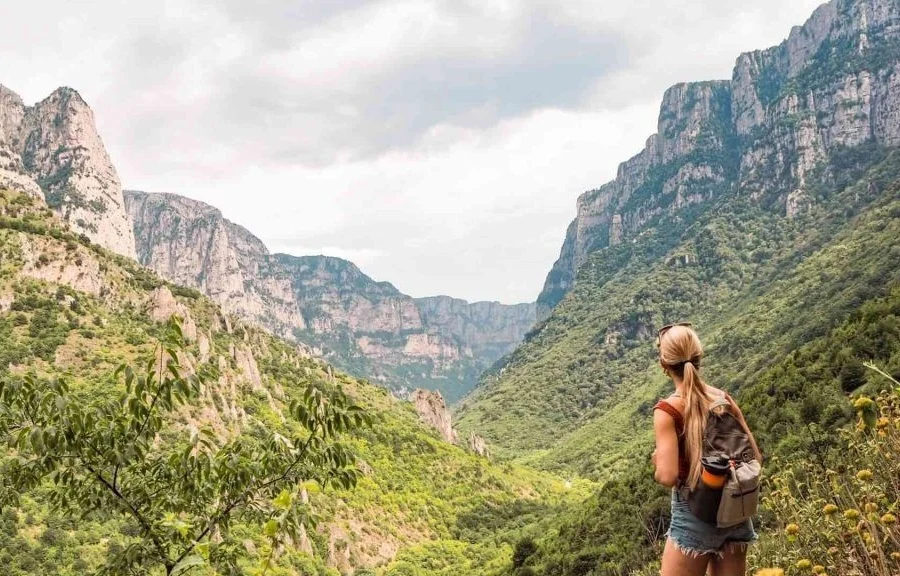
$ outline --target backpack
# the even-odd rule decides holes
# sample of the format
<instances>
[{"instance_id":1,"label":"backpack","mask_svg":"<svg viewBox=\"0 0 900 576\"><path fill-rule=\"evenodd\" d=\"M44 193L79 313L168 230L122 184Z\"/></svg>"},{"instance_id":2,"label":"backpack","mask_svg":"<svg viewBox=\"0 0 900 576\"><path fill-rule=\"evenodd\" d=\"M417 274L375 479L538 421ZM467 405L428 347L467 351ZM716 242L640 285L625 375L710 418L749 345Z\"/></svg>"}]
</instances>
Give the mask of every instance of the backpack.
<instances>
[{"instance_id":1,"label":"backpack","mask_svg":"<svg viewBox=\"0 0 900 576\"><path fill-rule=\"evenodd\" d=\"M712 468L721 467L727 470L725 483L722 488L710 488L701 480L688 496L689 507L697 518L721 528L728 528L742 523L756 515L758 509L761 469L761 464L757 458L748 433L741 421L728 409L731 402L723 395L711 404L704 435L701 459L703 464Z\"/></svg>"}]
</instances>

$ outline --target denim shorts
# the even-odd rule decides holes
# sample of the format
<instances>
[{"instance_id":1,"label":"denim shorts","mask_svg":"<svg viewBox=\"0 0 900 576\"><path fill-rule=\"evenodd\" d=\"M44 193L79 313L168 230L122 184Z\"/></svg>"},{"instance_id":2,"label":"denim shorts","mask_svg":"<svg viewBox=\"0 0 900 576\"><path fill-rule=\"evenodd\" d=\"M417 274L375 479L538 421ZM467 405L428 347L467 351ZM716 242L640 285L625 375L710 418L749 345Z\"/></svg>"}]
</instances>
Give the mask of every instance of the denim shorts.
<instances>
[{"instance_id":1,"label":"denim shorts","mask_svg":"<svg viewBox=\"0 0 900 576\"><path fill-rule=\"evenodd\" d=\"M730 528L721 528L698 519L692 512L687 501L687 491L683 489L672 489L671 510L671 524L667 536L673 543L679 551L688 556L695 557L711 554L721 557L732 546L745 547L758 538L751 520Z\"/></svg>"}]
</instances>

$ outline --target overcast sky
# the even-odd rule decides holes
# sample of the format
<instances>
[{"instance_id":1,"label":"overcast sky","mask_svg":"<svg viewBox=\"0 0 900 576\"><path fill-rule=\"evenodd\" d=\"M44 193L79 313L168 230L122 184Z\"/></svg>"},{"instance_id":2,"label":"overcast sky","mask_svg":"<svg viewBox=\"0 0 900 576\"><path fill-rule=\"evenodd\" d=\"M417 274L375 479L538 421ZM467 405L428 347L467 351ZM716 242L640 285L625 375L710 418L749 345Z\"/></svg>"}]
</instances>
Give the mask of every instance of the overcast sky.
<instances>
[{"instance_id":1,"label":"overcast sky","mask_svg":"<svg viewBox=\"0 0 900 576\"><path fill-rule=\"evenodd\" d=\"M126 188L173 192L208 202L264 240L271 250L300 255L324 253L349 258L377 280L387 280L412 296L446 294L471 300L532 301L559 252L578 195L611 179L618 163L637 152L654 129L664 88L681 81L729 78L738 53L777 44L821 2L814 0L735 2L719 0L544 1L468 0L186 0L130 1L32 0L5 4L0 11L0 82L33 104L61 85L75 87L93 108L103 138Z\"/></svg>"}]
</instances>

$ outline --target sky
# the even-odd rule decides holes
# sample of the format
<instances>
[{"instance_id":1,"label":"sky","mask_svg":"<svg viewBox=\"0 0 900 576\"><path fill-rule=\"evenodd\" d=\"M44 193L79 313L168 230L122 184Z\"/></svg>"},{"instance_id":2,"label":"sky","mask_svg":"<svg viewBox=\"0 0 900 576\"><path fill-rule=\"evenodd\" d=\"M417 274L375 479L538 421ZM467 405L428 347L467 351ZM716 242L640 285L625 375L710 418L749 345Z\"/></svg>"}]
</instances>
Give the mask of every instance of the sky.
<instances>
[{"instance_id":1,"label":"sky","mask_svg":"<svg viewBox=\"0 0 900 576\"><path fill-rule=\"evenodd\" d=\"M719 0L555 0L180 0L34 0L4 4L0 21L0 82L33 104L61 85L76 88L94 110L98 128L126 189L177 193L209 203L262 239L273 252L346 257L378 281L387 280L412 297L445 294L470 300L534 301L559 253L578 195L613 178L618 164L639 151L655 129L663 90L677 82L729 78L738 53L778 44L821 3L817 0L726 2Z\"/></svg>"}]
</instances>

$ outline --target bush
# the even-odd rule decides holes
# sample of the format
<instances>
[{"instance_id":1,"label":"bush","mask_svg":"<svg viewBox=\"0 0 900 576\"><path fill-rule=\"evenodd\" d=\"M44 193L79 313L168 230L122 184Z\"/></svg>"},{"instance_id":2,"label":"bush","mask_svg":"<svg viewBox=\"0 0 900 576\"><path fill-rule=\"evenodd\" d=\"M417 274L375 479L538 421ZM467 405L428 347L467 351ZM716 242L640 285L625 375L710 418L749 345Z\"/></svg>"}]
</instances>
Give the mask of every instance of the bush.
<instances>
[{"instance_id":1,"label":"bush","mask_svg":"<svg viewBox=\"0 0 900 576\"><path fill-rule=\"evenodd\" d=\"M513 554L513 567L518 568L524 566L527 560L537 551L537 547L533 539L526 537L516 543Z\"/></svg>"},{"instance_id":2,"label":"bush","mask_svg":"<svg viewBox=\"0 0 900 576\"><path fill-rule=\"evenodd\" d=\"M756 563L760 565L807 569L820 564L828 574L855 574L861 576L886 576L900 573L900 509L900 485L896 482L900 475L900 387L894 393L882 393L875 401L862 395L853 402L858 419L855 429L843 431L843 449L835 453L825 469L817 463L807 461L787 468L770 479L770 493L762 502L769 515L774 518L776 530L765 539L756 554Z\"/></svg>"}]
</instances>

